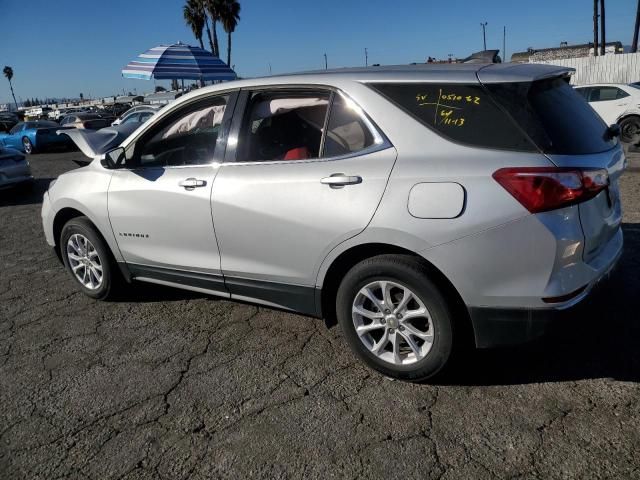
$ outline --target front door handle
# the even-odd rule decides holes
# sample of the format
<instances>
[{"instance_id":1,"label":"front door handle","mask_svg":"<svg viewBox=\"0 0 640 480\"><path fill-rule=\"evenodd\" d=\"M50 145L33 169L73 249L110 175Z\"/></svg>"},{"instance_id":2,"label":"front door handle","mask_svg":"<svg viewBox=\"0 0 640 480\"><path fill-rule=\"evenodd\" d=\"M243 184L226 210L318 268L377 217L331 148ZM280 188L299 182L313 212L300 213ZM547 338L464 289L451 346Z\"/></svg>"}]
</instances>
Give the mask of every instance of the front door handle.
<instances>
[{"instance_id":1,"label":"front door handle","mask_svg":"<svg viewBox=\"0 0 640 480\"><path fill-rule=\"evenodd\" d=\"M333 188L338 188L342 187L346 185L352 185L362 183L362 178L359 176L348 176L342 173L337 173L327 177L325 177L320 180L321 183L328 185Z\"/></svg>"},{"instance_id":2,"label":"front door handle","mask_svg":"<svg viewBox=\"0 0 640 480\"><path fill-rule=\"evenodd\" d=\"M188 178L179 182L179 185L187 190L192 190L198 187L202 187L206 186L207 182L204 180L202 180L194 178Z\"/></svg>"}]
</instances>

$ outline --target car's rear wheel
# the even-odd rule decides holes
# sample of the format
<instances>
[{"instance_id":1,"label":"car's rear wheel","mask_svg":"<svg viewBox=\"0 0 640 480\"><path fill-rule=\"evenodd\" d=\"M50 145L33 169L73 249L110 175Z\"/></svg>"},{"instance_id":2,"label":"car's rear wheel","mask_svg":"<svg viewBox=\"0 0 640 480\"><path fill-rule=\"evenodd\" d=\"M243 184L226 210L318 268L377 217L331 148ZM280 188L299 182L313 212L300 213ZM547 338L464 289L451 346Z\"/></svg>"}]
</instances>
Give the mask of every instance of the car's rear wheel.
<instances>
[{"instance_id":1,"label":"car's rear wheel","mask_svg":"<svg viewBox=\"0 0 640 480\"><path fill-rule=\"evenodd\" d=\"M92 223L85 217L77 217L68 221L63 228L60 237L60 251L65 266L74 280L85 294L93 298L103 300L112 295L119 280L119 272L108 247Z\"/></svg>"},{"instance_id":2,"label":"car's rear wheel","mask_svg":"<svg viewBox=\"0 0 640 480\"><path fill-rule=\"evenodd\" d=\"M34 148L32 143L29 138L25 137L23 137L22 142L24 152L28 154L33 154L34 152Z\"/></svg>"},{"instance_id":3,"label":"car's rear wheel","mask_svg":"<svg viewBox=\"0 0 640 480\"><path fill-rule=\"evenodd\" d=\"M640 116L634 116L636 115L627 117L620 122L620 138L623 143L631 143L635 144L640 142Z\"/></svg>"},{"instance_id":4,"label":"car's rear wheel","mask_svg":"<svg viewBox=\"0 0 640 480\"><path fill-rule=\"evenodd\" d=\"M345 276L338 290L336 301L337 317L349 345L361 359L371 367L388 376L411 381L422 381L435 375L443 369L450 357L453 345L453 320L450 308L437 286L431 281L427 268L419 261L410 256L396 255L381 255L363 261L353 267Z\"/></svg>"}]
</instances>

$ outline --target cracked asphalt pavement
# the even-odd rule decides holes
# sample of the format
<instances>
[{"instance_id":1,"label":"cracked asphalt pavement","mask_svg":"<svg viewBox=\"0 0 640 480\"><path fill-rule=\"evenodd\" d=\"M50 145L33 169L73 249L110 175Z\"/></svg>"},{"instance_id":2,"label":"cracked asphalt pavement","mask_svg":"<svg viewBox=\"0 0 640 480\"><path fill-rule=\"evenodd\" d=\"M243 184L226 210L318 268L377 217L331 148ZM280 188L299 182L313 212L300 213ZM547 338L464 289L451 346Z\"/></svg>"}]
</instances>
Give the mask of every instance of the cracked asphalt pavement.
<instances>
[{"instance_id":1,"label":"cracked asphalt pavement","mask_svg":"<svg viewBox=\"0 0 640 480\"><path fill-rule=\"evenodd\" d=\"M391 381L364 367L349 351L338 327L327 329L324 321L156 286L132 285L126 300L101 303L81 295L45 242L40 221L41 196L52 178L77 166L69 160L82 155L74 152L30 156L37 181L32 191L0 192L0 479L55 479L356 478L640 478L640 170L637 163L621 178L624 207L625 253L611 279L540 342L523 347L470 353L461 366L436 385L420 385Z\"/></svg>"}]
</instances>

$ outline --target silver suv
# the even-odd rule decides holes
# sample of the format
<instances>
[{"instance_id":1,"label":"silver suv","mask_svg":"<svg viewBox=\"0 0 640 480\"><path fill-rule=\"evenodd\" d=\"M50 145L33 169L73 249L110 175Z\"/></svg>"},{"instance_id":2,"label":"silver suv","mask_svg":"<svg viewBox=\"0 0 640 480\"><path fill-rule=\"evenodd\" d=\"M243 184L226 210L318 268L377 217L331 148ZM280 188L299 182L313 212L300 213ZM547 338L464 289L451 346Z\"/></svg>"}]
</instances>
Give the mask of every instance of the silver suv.
<instances>
[{"instance_id":1,"label":"silver suv","mask_svg":"<svg viewBox=\"0 0 640 480\"><path fill-rule=\"evenodd\" d=\"M541 333L553 313L578 303L607 274L621 254L623 244L618 179L627 163L613 127L607 127L580 95L567 84L571 69L546 65L501 64L495 65L425 65L351 69L237 81L196 90L158 113L116 148L100 153L89 166L61 175L44 196L42 215L46 237L83 293L102 300L135 279L290 310L313 316L338 319L349 345L367 364L389 376L418 381L440 372L466 331L472 331L477 348L525 341Z\"/></svg>"}]
</instances>

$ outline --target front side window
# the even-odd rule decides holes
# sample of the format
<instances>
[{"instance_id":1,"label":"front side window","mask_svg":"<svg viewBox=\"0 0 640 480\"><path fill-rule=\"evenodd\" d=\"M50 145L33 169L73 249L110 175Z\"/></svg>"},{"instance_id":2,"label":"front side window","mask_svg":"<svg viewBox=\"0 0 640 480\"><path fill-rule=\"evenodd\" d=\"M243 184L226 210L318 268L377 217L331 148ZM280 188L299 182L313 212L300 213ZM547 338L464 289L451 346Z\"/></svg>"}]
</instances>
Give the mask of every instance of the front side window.
<instances>
[{"instance_id":1,"label":"front side window","mask_svg":"<svg viewBox=\"0 0 640 480\"><path fill-rule=\"evenodd\" d=\"M139 121L139 114L135 113L131 114L130 114L124 118L122 122L123 124L135 122Z\"/></svg>"},{"instance_id":2,"label":"front side window","mask_svg":"<svg viewBox=\"0 0 640 480\"><path fill-rule=\"evenodd\" d=\"M321 140L330 98L329 92L308 92L258 92L253 94L249 101L241 129L237 161L243 162L250 161L299 160L320 157Z\"/></svg>"},{"instance_id":3,"label":"front side window","mask_svg":"<svg viewBox=\"0 0 640 480\"><path fill-rule=\"evenodd\" d=\"M139 114L139 119L137 120L143 123L147 121L148 119L152 117L154 113L152 112L143 112Z\"/></svg>"},{"instance_id":4,"label":"front side window","mask_svg":"<svg viewBox=\"0 0 640 480\"><path fill-rule=\"evenodd\" d=\"M592 88L585 87L587 88L574 88L574 90L587 100L588 100L591 89Z\"/></svg>"},{"instance_id":5,"label":"front side window","mask_svg":"<svg viewBox=\"0 0 640 480\"><path fill-rule=\"evenodd\" d=\"M199 165L211 163L214 159L215 148L225 112L229 96L225 95L206 100L195 105L187 107L169 118L142 138L136 145L131 167L159 167L172 166Z\"/></svg>"}]
</instances>

